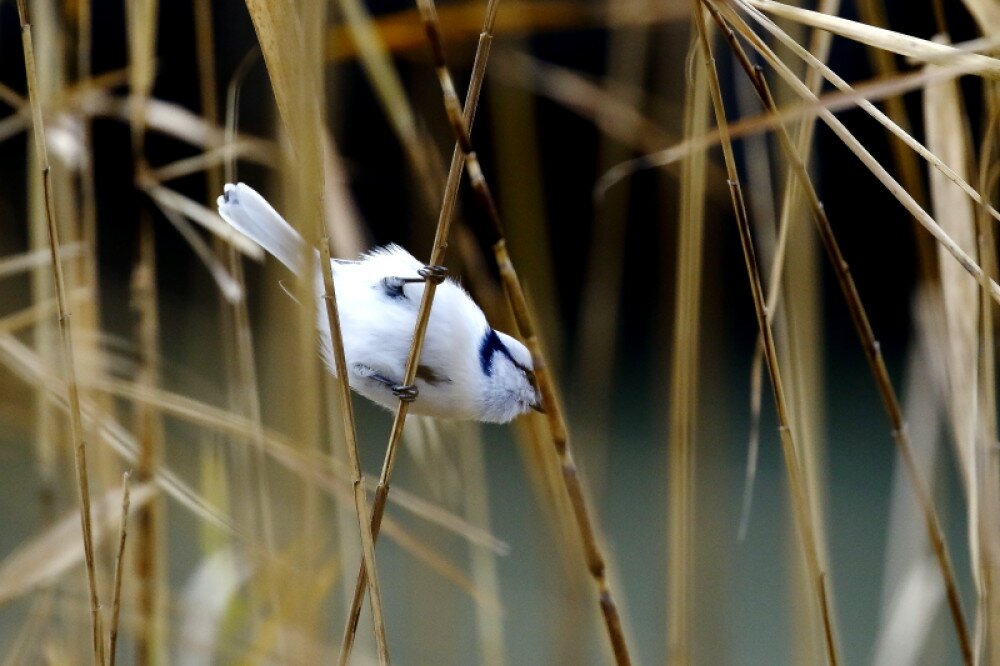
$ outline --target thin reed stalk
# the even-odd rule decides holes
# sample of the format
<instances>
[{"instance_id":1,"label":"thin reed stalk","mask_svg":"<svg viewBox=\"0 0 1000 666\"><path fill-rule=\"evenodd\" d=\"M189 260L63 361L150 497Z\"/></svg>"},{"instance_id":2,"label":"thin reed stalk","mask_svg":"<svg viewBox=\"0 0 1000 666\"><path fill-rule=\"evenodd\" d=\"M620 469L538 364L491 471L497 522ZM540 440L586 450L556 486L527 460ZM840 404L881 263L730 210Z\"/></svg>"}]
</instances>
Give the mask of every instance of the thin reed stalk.
<instances>
[{"instance_id":1,"label":"thin reed stalk","mask_svg":"<svg viewBox=\"0 0 1000 666\"><path fill-rule=\"evenodd\" d=\"M568 432L540 339L536 333L534 316L530 312L519 279L508 254L503 226L491 191L484 176L470 138L468 121L463 117L453 81L447 66L434 0L416 0L431 48L434 65L442 92L445 109L458 145L462 151L469 179L479 202L491 221L495 235L494 254L506 295L520 333L533 358L533 366L543 407L547 415L553 446L560 459L564 487L569 496L588 568L598 590L600 607L617 664L631 664L618 608L607 579L605 562L586 500L580 476L573 457Z\"/></svg>"},{"instance_id":2,"label":"thin reed stalk","mask_svg":"<svg viewBox=\"0 0 1000 666\"><path fill-rule=\"evenodd\" d=\"M910 212L932 237L952 255L966 271L978 281L986 280L992 297L1000 303L1000 285L984 275L980 266L961 248L857 139L830 111L820 107L819 116L841 140L897 200ZM729 5L722 5L719 10L730 20L732 26L772 65L785 81L805 99L814 102L818 99L789 69L764 42ZM740 5L785 44L808 59L808 54L802 52L801 48L763 15L744 3ZM875 110L873 115L882 114Z\"/></svg>"},{"instance_id":3,"label":"thin reed stalk","mask_svg":"<svg viewBox=\"0 0 1000 666\"><path fill-rule=\"evenodd\" d=\"M140 183L149 169L145 150L148 106L155 78L156 37L159 8L159 0L136 0L127 4L129 60L128 78L132 102L128 119L131 133L133 170ZM138 609L140 621L135 644L135 659L139 666L157 662L162 655L159 588L164 556L162 503L155 501L141 508L138 518L137 553L134 565L138 584ZM132 306L138 313L136 335L140 356L139 383L149 387L156 386L159 381L160 348L159 343L160 322L157 295L157 273L154 229L149 213L145 211L140 213L139 252L132 283ZM163 432L160 414L153 405L141 405L137 411L136 433L139 445L136 473L140 483L152 479L163 460Z\"/></svg>"},{"instance_id":4,"label":"thin reed stalk","mask_svg":"<svg viewBox=\"0 0 1000 666\"><path fill-rule=\"evenodd\" d=\"M135 657L139 665L154 662L158 651L157 640L160 635L158 612L161 601L159 593L159 575L164 565L162 560L166 550L162 544L163 504L154 500L140 508L137 523L135 570L138 586L137 594L138 600L139 630L136 634ZM156 290L157 271L154 233L151 219L148 214L142 212L139 227L139 254L133 274L131 287L132 295L131 306L137 313L136 335L140 364L136 384L146 389L156 389L160 375L160 350L159 341L160 321ZM163 464L164 436L160 412L153 404L137 405L135 430L139 448L135 469L138 482L143 483L154 478L157 470Z\"/></svg>"},{"instance_id":5,"label":"thin reed stalk","mask_svg":"<svg viewBox=\"0 0 1000 666\"><path fill-rule=\"evenodd\" d=\"M721 90L703 13L702 0L693 0L693 15L702 49L705 56L716 121L723 139L722 145L734 210L759 327L763 338L765 353L780 429L782 445L790 491L792 508L810 578L821 617L828 662L832 665L838 664L838 652L831 601L829 597L827 577L819 559L814 523L808 495L793 437L775 345L745 204L741 189L731 142L728 137L728 127Z\"/></svg>"},{"instance_id":6,"label":"thin reed stalk","mask_svg":"<svg viewBox=\"0 0 1000 666\"><path fill-rule=\"evenodd\" d=\"M460 183L462 178L463 154L460 146L456 144L453 153L428 266L441 266L444 262ZM373 540L377 540L386 504L398 448L410 403L401 400L395 414L372 507L371 532ZM474 120L492 43L498 0L488 0L482 31L480 35L463 113L464 120L470 127ZM402 383L408 385L414 382L437 284L427 279L424 286ZM362 561L356 580L355 590L342 641L339 663L343 666L347 663L353 646L367 582L366 567Z\"/></svg>"},{"instance_id":7,"label":"thin reed stalk","mask_svg":"<svg viewBox=\"0 0 1000 666\"><path fill-rule=\"evenodd\" d=\"M785 156L805 195L821 238L849 310L855 328L892 427L892 434L923 516L928 536L933 548L944 583L950 611L963 658L966 663L972 662L972 646L946 541L927 484L922 478L915 460L901 405L890 378L881 350L846 260L837 241L824 208L790 137L783 126L778 126L778 138ZM765 108L771 112L776 112L777 108L761 69L753 65L734 34L711 1L706 0L705 4L729 42L741 66L751 80Z\"/></svg>"},{"instance_id":8,"label":"thin reed stalk","mask_svg":"<svg viewBox=\"0 0 1000 666\"><path fill-rule=\"evenodd\" d=\"M373 618L373 625L379 662L384 665L390 663L381 598L381 592L376 565L370 513L358 451L355 420L348 379L348 372L332 271L328 236L324 233L320 241L321 254L320 258L325 294L326 313L331 334L331 353L335 365L340 406L349 462L351 469L354 500L362 548L364 566Z\"/></svg>"},{"instance_id":9,"label":"thin reed stalk","mask_svg":"<svg viewBox=\"0 0 1000 666\"><path fill-rule=\"evenodd\" d=\"M994 521L1000 510L1000 454L997 449L998 426L997 421L996 369L994 307L987 295L981 291L979 301L979 324L980 328L978 413L979 419L976 446L976 459L980 476L978 487L981 492L979 522L976 528L983 552L979 563L981 588L977 618L977 657L984 663L997 663L1000 658L1000 531ZM994 85L986 88L988 119L980 151L979 184L985 198L996 195L1000 169L996 160L1000 137L1000 88ZM998 270L995 233L992 222L981 206L976 212L976 228L980 260L987 274L996 275Z\"/></svg>"},{"instance_id":10,"label":"thin reed stalk","mask_svg":"<svg viewBox=\"0 0 1000 666\"><path fill-rule=\"evenodd\" d=\"M80 505L82 533L89 593L93 655L95 664L103 665L105 661L100 604L96 578L86 445L74 359L72 334L58 228L55 217L54 201L51 189L51 176L41 104L38 97L32 34L25 0L17 0L28 91L28 98L31 108L38 168L42 177L45 210L57 300L63 360L70 414L70 429L73 442L77 484Z\"/></svg>"},{"instance_id":11,"label":"thin reed stalk","mask_svg":"<svg viewBox=\"0 0 1000 666\"><path fill-rule=\"evenodd\" d=\"M698 413L698 370L701 324L700 311L707 174L707 151L692 154L681 163L681 196L676 247L677 255L668 424L668 509L667 582L668 587L667 662L677 666L694 663L695 591L695 538L696 527L695 448ZM684 127L686 136L701 134L707 129L709 100L706 76L696 38L692 35L689 50L689 60L692 64L686 94Z\"/></svg>"},{"instance_id":12,"label":"thin reed stalk","mask_svg":"<svg viewBox=\"0 0 1000 666\"><path fill-rule=\"evenodd\" d=\"M124 562L130 499L130 472L124 472L122 483L122 499L118 546L116 554L112 599L112 612L109 630L108 666L115 666L117 654L117 643L119 626L121 599L121 592L123 576L123 566Z\"/></svg>"}]
</instances>

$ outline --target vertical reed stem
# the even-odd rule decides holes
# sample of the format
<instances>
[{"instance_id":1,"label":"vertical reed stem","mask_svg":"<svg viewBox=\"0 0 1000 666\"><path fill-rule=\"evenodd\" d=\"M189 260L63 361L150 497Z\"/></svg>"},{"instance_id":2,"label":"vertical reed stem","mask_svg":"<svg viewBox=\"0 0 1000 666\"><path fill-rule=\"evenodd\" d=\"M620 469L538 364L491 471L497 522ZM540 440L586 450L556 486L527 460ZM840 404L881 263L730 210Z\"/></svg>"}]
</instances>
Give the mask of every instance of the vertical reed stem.
<instances>
[{"instance_id":1,"label":"vertical reed stem","mask_svg":"<svg viewBox=\"0 0 1000 666\"><path fill-rule=\"evenodd\" d=\"M30 23L24 0L17 0L28 91L28 97L31 108L38 165L42 177L45 209L57 300L57 307L68 396L71 434L73 442L86 570L88 580L94 662L103 666L105 661L99 596L97 587L85 438L75 366L72 337L60 247L59 232L55 217L54 203L51 188L51 169L48 159L41 104L37 96L37 81Z\"/></svg>"},{"instance_id":2,"label":"vertical reed stem","mask_svg":"<svg viewBox=\"0 0 1000 666\"><path fill-rule=\"evenodd\" d=\"M927 484L922 478L916 464L900 402L891 381L883 356L847 262L834 235L827 215L804 165L783 125L779 123L776 127L779 142L794 175L806 196L819 233L851 315L854 326L892 426L892 435L923 516L928 537L934 551L943 580L949 607L964 663L972 664L972 646L967 623L962 608L953 567L944 536ZM766 110L771 113L777 113L777 108L761 69L752 65L741 45L712 2L708 0L705 4L728 41L740 64L754 86Z\"/></svg>"},{"instance_id":3,"label":"vertical reed stem","mask_svg":"<svg viewBox=\"0 0 1000 666\"><path fill-rule=\"evenodd\" d=\"M321 256L320 260L325 292L326 313L331 334L331 354L334 360L349 463L351 468L353 495L362 545L364 569L373 616L373 625L380 665L389 664L389 658L379 584L375 559L373 532L357 445L356 427L348 379L348 370L345 355L335 288L331 267L331 260L328 237L324 234L320 241Z\"/></svg>"},{"instance_id":4,"label":"vertical reed stem","mask_svg":"<svg viewBox=\"0 0 1000 666\"><path fill-rule=\"evenodd\" d=\"M495 234L494 254L506 295L522 338L532 355L533 367L555 450L560 460L564 487L569 497L587 565L598 591L600 607L616 662L621 665L631 663L617 605L606 577L605 564L578 471L576 467L562 410L535 325L518 278L507 251L504 230L494 199L484 176L470 137L468 123L461 112L453 81L447 66L434 0L416 0L431 48L435 68L443 96L444 105L458 145L464 154L466 171L477 198L490 220Z\"/></svg>"},{"instance_id":5,"label":"vertical reed stem","mask_svg":"<svg viewBox=\"0 0 1000 666\"><path fill-rule=\"evenodd\" d=\"M457 144L453 152L430 258L428 265L442 265L445 259L453 215L463 171L463 153ZM371 530L373 541L377 540L388 494L399 442L409 407L409 402L400 401L394 419L372 507ZM492 43L498 0L488 0L484 24L479 39L463 115L468 127L473 123ZM419 308L403 380L404 385L414 381L437 285L432 281L426 281ZM342 641L339 665L346 665L353 646L367 582L365 562L361 562L356 581L355 590Z\"/></svg>"},{"instance_id":6,"label":"vertical reed stem","mask_svg":"<svg viewBox=\"0 0 1000 666\"><path fill-rule=\"evenodd\" d=\"M827 576L820 563L817 550L816 539L808 497L790 426L790 421L772 332L745 204L735 163L720 86L702 8L702 0L692 0L694 20L706 62L716 120L719 129L731 196L759 327L763 337L765 358L768 367L776 407L793 511L810 577L815 587L816 598L821 615L828 660L831 665L838 664L838 654L834 632L834 624L827 587Z\"/></svg>"},{"instance_id":7,"label":"vertical reed stem","mask_svg":"<svg viewBox=\"0 0 1000 666\"><path fill-rule=\"evenodd\" d=\"M127 532L127 523L129 511L130 495L129 484L131 473L126 471L123 475L122 488L122 499L118 546L117 550L112 599L112 616L110 621L108 659L109 666L116 666L116 653L119 623L122 580Z\"/></svg>"}]
</instances>

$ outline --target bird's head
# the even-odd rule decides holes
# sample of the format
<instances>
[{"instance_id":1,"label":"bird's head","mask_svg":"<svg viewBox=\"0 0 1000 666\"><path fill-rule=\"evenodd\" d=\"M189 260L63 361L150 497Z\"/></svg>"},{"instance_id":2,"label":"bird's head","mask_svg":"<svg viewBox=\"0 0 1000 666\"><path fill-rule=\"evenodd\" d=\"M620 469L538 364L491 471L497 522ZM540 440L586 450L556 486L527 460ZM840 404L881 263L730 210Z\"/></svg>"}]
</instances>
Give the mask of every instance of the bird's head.
<instances>
[{"instance_id":1,"label":"bird's head","mask_svg":"<svg viewBox=\"0 0 1000 666\"><path fill-rule=\"evenodd\" d=\"M479 398L480 420L487 422L506 423L521 414L533 409L541 411L541 402L534 375L531 355L527 348L513 337L488 327L479 343L478 358L482 381L482 390Z\"/></svg>"}]
</instances>

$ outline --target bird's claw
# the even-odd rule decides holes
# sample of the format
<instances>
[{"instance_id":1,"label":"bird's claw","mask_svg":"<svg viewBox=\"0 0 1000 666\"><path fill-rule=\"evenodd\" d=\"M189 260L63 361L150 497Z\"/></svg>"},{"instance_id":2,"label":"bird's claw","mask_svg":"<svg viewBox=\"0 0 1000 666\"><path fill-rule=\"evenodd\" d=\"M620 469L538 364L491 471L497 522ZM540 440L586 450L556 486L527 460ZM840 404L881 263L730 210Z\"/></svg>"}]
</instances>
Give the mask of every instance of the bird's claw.
<instances>
[{"instance_id":1,"label":"bird's claw","mask_svg":"<svg viewBox=\"0 0 1000 666\"><path fill-rule=\"evenodd\" d=\"M426 265L416 272L426 281L435 284L440 284L447 276L448 270L445 266L435 265Z\"/></svg>"},{"instance_id":2,"label":"bird's claw","mask_svg":"<svg viewBox=\"0 0 1000 666\"><path fill-rule=\"evenodd\" d=\"M395 385L390 388L395 397L404 402L413 402L417 397L419 392L417 386L413 384L408 385Z\"/></svg>"}]
</instances>

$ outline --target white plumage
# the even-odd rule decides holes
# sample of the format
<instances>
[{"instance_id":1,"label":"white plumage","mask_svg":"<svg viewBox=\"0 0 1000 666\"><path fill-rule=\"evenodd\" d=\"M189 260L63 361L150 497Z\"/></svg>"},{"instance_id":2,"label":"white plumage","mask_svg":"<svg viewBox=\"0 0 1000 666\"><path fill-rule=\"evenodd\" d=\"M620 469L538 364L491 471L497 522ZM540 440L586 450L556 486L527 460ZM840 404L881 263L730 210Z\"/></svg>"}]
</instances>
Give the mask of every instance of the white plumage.
<instances>
[{"instance_id":1,"label":"white plumage","mask_svg":"<svg viewBox=\"0 0 1000 666\"><path fill-rule=\"evenodd\" d=\"M538 405L530 354L522 344L508 335L492 330L483 313L463 289L448 278L437 287L415 383L418 394L411 407L413 414L503 423ZM383 407L394 409L407 390L401 385L424 282L410 282L424 266L400 246L390 245L372 250L357 261L334 260L332 264L351 388ZM256 191L244 184L227 184L217 203L222 218L302 277L305 241ZM321 302L317 320L321 352L329 370L336 374L330 354L330 331ZM317 265L313 278L318 298L322 296L322 278Z\"/></svg>"}]
</instances>

